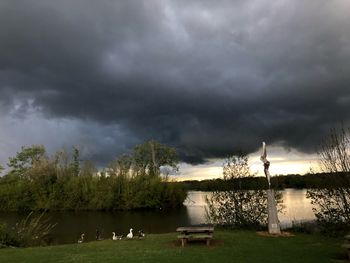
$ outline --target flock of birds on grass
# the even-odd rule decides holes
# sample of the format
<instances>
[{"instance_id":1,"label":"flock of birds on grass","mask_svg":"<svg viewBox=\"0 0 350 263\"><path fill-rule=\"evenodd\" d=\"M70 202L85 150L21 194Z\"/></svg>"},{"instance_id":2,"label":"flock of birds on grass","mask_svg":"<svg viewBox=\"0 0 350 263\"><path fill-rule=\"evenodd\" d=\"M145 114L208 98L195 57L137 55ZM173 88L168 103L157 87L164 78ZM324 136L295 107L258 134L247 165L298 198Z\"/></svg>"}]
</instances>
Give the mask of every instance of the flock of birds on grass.
<instances>
[{"instance_id":1,"label":"flock of birds on grass","mask_svg":"<svg viewBox=\"0 0 350 263\"><path fill-rule=\"evenodd\" d=\"M145 236L145 234L142 229L138 231L138 235L136 236L134 236L132 227L130 230L128 234L126 235L126 239L132 239L135 237L139 238L137 239L143 239ZM121 235L116 235L116 233L114 232L112 232L112 240L122 240L123 238L123 236ZM96 240L103 240L103 239L100 234L99 230L96 230ZM78 243L83 243L84 241L85 235L83 232L78 240Z\"/></svg>"}]
</instances>

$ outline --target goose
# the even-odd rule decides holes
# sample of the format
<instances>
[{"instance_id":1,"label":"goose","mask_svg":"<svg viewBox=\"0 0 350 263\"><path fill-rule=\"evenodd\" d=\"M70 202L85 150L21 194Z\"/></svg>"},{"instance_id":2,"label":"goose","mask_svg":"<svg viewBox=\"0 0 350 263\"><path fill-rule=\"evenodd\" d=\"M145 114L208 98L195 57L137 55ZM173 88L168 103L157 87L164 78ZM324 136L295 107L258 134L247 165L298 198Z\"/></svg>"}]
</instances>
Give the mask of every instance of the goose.
<instances>
[{"instance_id":1,"label":"goose","mask_svg":"<svg viewBox=\"0 0 350 263\"><path fill-rule=\"evenodd\" d=\"M97 228L96 230L96 240L100 241L103 240L103 239L100 234L100 232Z\"/></svg>"},{"instance_id":2,"label":"goose","mask_svg":"<svg viewBox=\"0 0 350 263\"><path fill-rule=\"evenodd\" d=\"M145 236L144 232L142 231L144 230L139 230L138 233L138 237L139 239L143 239Z\"/></svg>"},{"instance_id":3,"label":"goose","mask_svg":"<svg viewBox=\"0 0 350 263\"><path fill-rule=\"evenodd\" d=\"M118 236L114 233L116 232L112 232L113 236L112 235L112 240L121 240L122 239L122 235Z\"/></svg>"},{"instance_id":4,"label":"goose","mask_svg":"<svg viewBox=\"0 0 350 263\"><path fill-rule=\"evenodd\" d=\"M127 234L127 238L130 239L134 238L133 237L133 232L132 234L133 229L131 227L129 234Z\"/></svg>"},{"instance_id":5,"label":"goose","mask_svg":"<svg viewBox=\"0 0 350 263\"><path fill-rule=\"evenodd\" d=\"M84 242L84 238L85 234L84 233L82 234L81 235L80 239L78 239L78 243L83 243Z\"/></svg>"}]
</instances>

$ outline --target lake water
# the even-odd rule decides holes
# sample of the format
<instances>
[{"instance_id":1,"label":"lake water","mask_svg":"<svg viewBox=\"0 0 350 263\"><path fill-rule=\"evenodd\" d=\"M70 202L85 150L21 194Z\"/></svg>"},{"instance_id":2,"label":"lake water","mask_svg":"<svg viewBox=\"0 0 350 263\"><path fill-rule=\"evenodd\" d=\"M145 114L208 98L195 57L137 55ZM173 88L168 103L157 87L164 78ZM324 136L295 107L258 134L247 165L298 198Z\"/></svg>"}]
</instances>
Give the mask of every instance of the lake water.
<instances>
[{"instance_id":1,"label":"lake water","mask_svg":"<svg viewBox=\"0 0 350 263\"><path fill-rule=\"evenodd\" d=\"M313 206L311 205L310 200L306 198L307 189L286 189L282 191L282 197L284 208L282 212L280 212L278 216L282 227L285 228L292 226L293 221L297 222L310 221L316 219L312 210ZM206 211L206 196L210 197L211 193L210 192L190 191L186 200L185 201L185 205L187 209L188 216L190 219L192 224L199 224L204 223Z\"/></svg>"},{"instance_id":2,"label":"lake water","mask_svg":"<svg viewBox=\"0 0 350 263\"><path fill-rule=\"evenodd\" d=\"M54 244L71 243L76 243L81 233L84 233L87 241L95 239L95 233L98 228L103 238L111 238L113 231L120 235L126 236L130 228L134 228L134 234L141 229L146 233L162 233L173 232L178 226L202 224L207 223L206 218L206 196L211 194L210 192L190 191L186 200L183 208L164 211L133 211L111 212L92 212L88 211L80 212L50 212L49 215L53 223L54 221L57 225L52 232ZM283 199L283 203L285 206L284 213L280 213L279 217L282 227L286 227L291 226L292 221L307 221L315 219L310 202L306 197L306 190L287 189L282 191ZM26 215L12 212L8 213L1 212L0 215L0 221L4 221L12 226Z\"/></svg>"}]
</instances>

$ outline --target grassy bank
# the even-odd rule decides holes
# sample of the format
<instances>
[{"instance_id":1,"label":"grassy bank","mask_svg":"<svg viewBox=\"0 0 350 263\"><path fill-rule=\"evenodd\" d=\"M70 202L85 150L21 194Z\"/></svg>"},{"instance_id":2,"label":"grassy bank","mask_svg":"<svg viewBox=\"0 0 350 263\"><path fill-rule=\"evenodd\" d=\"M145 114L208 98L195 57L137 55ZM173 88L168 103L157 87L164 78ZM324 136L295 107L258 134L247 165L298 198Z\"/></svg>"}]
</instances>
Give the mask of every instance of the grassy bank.
<instances>
[{"instance_id":1,"label":"grassy bank","mask_svg":"<svg viewBox=\"0 0 350 263\"><path fill-rule=\"evenodd\" d=\"M258 236L255 232L249 231L216 231L214 234L214 243L211 247L207 247L202 243L190 243L186 248L181 248L176 240L176 233L152 235L148 235L145 240L127 240L117 241L107 240L89 243L18 249L9 248L0 250L0 262L46 262L104 262L192 262L270 262L337 262L338 260L345 259L345 253L340 247L342 239L327 238L317 235L313 235L297 234L293 237L278 237L280 238Z\"/></svg>"}]
</instances>

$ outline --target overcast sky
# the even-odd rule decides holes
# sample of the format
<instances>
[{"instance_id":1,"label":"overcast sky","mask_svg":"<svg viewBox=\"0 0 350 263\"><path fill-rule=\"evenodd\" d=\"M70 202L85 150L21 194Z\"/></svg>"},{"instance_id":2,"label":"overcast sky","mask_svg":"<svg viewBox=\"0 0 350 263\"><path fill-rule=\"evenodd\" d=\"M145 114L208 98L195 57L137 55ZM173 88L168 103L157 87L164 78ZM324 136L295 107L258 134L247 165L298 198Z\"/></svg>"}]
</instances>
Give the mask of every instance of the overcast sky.
<instances>
[{"instance_id":1,"label":"overcast sky","mask_svg":"<svg viewBox=\"0 0 350 263\"><path fill-rule=\"evenodd\" d=\"M23 145L44 144L49 151L76 146L80 148L84 158L93 160L99 165L105 164L120 153L129 151L135 144L154 139L178 148L184 167L195 164L210 166L205 160L219 160L240 149L251 154L256 153L263 140L277 149L298 153L303 158L313 156L322 137L341 122L350 124L350 0L229 0L225 1L185 0L168 1L154 0L137 1L87 0L0 0L0 163L5 164L8 157L14 154Z\"/></svg>"}]
</instances>

